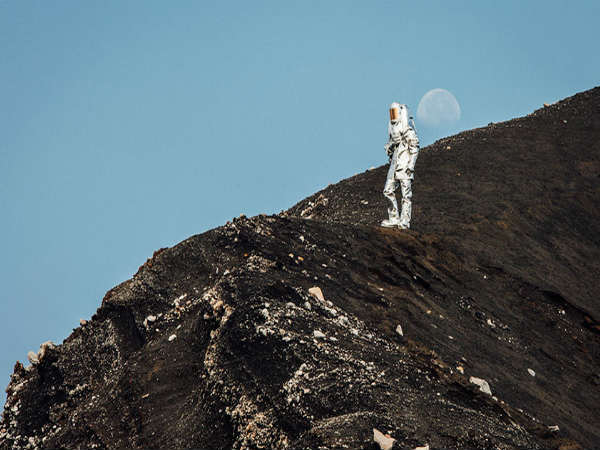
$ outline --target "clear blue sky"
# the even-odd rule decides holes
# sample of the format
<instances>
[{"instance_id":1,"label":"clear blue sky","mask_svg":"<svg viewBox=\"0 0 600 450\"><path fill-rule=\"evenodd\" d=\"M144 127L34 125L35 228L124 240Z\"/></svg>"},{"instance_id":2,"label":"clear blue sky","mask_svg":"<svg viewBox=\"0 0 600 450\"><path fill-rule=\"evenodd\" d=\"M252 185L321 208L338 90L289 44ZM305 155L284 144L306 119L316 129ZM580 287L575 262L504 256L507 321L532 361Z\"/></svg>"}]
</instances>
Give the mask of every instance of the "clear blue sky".
<instances>
[{"instance_id":1,"label":"clear blue sky","mask_svg":"<svg viewBox=\"0 0 600 450\"><path fill-rule=\"evenodd\" d=\"M598 54L600 7L598 1L332 1L34 1L0 0L0 233L3 251L0 261L0 388L6 387L14 363L48 339L60 343L80 321L93 315L107 289L130 277L154 251L219 225L239 214L276 213L330 183L386 162L384 150L389 102L407 103L414 113L420 98L431 88L451 90L462 107L462 119L451 128L431 129L417 125L423 145L445 135L526 114L543 105L599 85L600 61Z\"/></svg>"}]
</instances>

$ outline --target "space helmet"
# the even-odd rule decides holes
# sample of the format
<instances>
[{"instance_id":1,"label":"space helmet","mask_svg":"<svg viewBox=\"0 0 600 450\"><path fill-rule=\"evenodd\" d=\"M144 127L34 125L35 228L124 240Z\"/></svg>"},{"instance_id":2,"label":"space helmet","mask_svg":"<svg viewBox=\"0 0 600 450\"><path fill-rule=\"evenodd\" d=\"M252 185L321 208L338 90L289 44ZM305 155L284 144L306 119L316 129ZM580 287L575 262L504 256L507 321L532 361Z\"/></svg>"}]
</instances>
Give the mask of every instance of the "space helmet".
<instances>
[{"instance_id":1,"label":"space helmet","mask_svg":"<svg viewBox=\"0 0 600 450\"><path fill-rule=\"evenodd\" d=\"M406 105L397 103L398 102L393 102L390 106L389 113L390 111L390 122L400 122L402 128L407 128L409 123L408 122L408 110Z\"/></svg>"}]
</instances>

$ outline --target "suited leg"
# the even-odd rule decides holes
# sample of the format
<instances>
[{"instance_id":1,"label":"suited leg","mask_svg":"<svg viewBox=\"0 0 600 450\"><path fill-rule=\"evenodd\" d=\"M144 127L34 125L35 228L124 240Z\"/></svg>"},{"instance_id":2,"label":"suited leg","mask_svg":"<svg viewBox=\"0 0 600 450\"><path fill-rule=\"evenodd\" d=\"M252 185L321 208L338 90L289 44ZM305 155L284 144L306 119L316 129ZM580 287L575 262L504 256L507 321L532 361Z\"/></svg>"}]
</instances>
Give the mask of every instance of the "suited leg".
<instances>
[{"instance_id":1,"label":"suited leg","mask_svg":"<svg viewBox=\"0 0 600 450\"><path fill-rule=\"evenodd\" d=\"M389 219L382 222L382 226L397 226L400 221L399 211L396 197L395 190L397 189L398 183L394 178L392 170L392 177L388 176L384 188L383 193L385 197L389 200L391 204L388 208L388 213Z\"/></svg>"},{"instance_id":2,"label":"suited leg","mask_svg":"<svg viewBox=\"0 0 600 450\"><path fill-rule=\"evenodd\" d=\"M406 229L410 228L411 213L412 205L412 198L411 179L406 179L404 180L400 180L400 183L402 195L402 208L400 216L400 221L399 226Z\"/></svg>"}]
</instances>

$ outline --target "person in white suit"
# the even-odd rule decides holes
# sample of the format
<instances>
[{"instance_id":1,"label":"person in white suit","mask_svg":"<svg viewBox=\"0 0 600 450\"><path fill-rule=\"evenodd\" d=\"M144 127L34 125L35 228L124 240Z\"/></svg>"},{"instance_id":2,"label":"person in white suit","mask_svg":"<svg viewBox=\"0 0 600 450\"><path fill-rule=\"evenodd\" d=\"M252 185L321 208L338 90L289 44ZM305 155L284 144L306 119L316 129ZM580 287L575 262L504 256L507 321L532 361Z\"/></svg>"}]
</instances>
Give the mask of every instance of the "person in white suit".
<instances>
[{"instance_id":1,"label":"person in white suit","mask_svg":"<svg viewBox=\"0 0 600 450\"><path fill-rule=\"evenodd\" d=\"M419 142L415 129L409 125L408 111L406 105L393 102L390 107L390 120L388 128L389 139L385 147L387 154L390 159L390 164L384 189L383 194L391 203L388 212L389 218L382 221L380 226L387 227L397 227L401 229L406 229L410 228L412 197L411 183L414 177L414 170L419 150ZM401 211L399 210L395 192L400 185L402 194Z\"/></svg>"}]
</instances>

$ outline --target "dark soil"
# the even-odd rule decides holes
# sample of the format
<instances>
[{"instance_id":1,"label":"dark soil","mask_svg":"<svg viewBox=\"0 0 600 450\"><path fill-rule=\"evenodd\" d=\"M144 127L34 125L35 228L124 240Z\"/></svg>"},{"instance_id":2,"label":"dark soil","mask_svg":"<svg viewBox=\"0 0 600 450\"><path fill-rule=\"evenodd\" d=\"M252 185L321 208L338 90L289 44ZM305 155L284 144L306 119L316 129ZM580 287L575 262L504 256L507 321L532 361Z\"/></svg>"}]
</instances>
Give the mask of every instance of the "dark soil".
<instances>
[{"instance_id":1,"label":"dark soil","mask_svg":"<svg viewBox=\"0 0 600 450\"><path fill-rule=\"evenodd\" d=\"M37 365L15 367L0 428L0 449L37 448L375 449L373 427L396 438L395 449L410 449L428 444L431 449L600 449L600 304L597 300L600 270L600 89L595 88L516 120L458 134L423 149L417 161L412 231L380 228L387 206L382 195L386 167L380 167L328 187L279 216L243 218L155 253L132 278L108 292L95 316L56 348L48 348ZM468 381L471 376L488 380L493 398ZM313 285L322 288L324 301L307 293ZM395 332L400 324L405 337Z\"/></svg>"}]
</instances>

